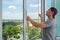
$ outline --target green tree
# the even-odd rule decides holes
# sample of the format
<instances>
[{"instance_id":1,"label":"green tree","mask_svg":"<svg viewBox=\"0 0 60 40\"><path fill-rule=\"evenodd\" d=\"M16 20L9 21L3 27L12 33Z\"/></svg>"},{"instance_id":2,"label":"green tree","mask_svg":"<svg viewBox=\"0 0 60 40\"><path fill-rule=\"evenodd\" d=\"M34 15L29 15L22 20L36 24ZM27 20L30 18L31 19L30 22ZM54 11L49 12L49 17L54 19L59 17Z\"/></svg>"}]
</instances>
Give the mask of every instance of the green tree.
<instances>
[{"instance_id":1,"label":"green tree","mask_svg":"<svg viewBox=\"0 0 60 40\"><path fill-rule=\"evenodd\" d=\"M7 37L9 34L9 38L10 37L14 35L18 35L16 34L20 33L20 31L18 27L17 26L13 26L7 25L9 26L5 26L3 30L3 37Z\"/></svg>"},{"instance_id":2,"label":"green tree","mask_svg":"<svg viewBox=\"0 0 60 40\"><path fill-rule=\"evenodd\" d=\"M42 38L42 32L40 32L41 30L42 29L38 28L28 26L27 29L28 34L28 38L29 40L33 40L37 39Z\"/></svg>"}]
</instances>

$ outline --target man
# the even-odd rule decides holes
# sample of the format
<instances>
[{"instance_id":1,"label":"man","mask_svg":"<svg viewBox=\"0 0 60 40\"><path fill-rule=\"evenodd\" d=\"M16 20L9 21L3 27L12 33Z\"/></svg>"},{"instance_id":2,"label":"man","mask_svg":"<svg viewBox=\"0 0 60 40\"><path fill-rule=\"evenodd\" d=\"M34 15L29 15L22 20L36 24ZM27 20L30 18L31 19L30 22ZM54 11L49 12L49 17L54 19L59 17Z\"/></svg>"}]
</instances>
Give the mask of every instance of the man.
<instances>
[{"instance_id":1,"label":"man","mask_svg":"<svg viewBox=\"0 0 60 40\"><path fill-rule=\"evenodd\" d=\"M41 23L38 23L34 21L28 16L27 17L27 23L29 21L32 25L38 28L43 28L43 35L42 40L56 40L56 25L55 20L55 16L57 13L57 9L53 7L52 7L46 11L46 15L48 18L46 22L43 21L43 18L41 14L39 14L39 16L41 19Z\"/></svg>"}]
</instances>

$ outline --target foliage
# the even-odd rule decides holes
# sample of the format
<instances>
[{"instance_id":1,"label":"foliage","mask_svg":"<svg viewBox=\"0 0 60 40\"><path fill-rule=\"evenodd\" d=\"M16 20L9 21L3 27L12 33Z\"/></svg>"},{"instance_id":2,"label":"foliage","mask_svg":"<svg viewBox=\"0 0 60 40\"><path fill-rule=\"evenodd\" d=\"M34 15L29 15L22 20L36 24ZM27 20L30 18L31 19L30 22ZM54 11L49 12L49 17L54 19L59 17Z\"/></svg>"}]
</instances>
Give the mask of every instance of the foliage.
<instances>
[{"instance_id":1,"label":"foliage","mask_svg":"<svg viewBox=\"0 0 60 40\"><path fill-rule=\"evenodd\" d=\"M17 39L21 37L19 36L17 36L18 33L21 34L23 34L23 27L19 27L16 25L22 24L23 26L22 22L23 23L22 21L16 22L9 21L11 22L7 21L9 22L3 22L3 28L4 26L3 31L3 36L6 37L9 35L10 36L14 36L15 37L14 38L18 38ZM30 27L32 26L27 26L26 30L28 38L28 40L33 40L37 39L42 38L42 32L39 32L42 30L39 28L35 28L34 26ZM14 35L17 35L15 36Z\"/></svg>"},{"instance_id":2,"label":"foliage","mask_svg":"<svg viewBox=\"0 0 60 40\"><path fill-rule=\"evenodd\" d=\"M33 40L38 39L42 37L42 33L39 31L41 31L40 28L37 28L28 26L27 29L29 40Z\"/></svg>"},{"instance_id":3,"label":"foliage","mask_svg":"<svg viewBox=\"0 0 60 40\"><path fill-rule=\"evenodd\" d=\"M8 25L10 26L5 26L5 28L3 30L3 36L5 36L9 35L10 36L18 34L19 30L20 31L18 27L16 26L12 26Z\"/></svg>"}]
</instances>

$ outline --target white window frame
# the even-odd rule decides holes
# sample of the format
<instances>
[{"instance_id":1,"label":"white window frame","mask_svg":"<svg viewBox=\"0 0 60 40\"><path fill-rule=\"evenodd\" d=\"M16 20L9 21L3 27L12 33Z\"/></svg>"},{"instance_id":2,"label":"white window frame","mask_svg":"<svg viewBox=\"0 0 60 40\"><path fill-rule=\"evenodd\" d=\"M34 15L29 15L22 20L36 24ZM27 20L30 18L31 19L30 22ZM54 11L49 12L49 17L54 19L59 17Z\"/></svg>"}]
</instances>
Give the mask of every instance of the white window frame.
<instances>
[{"instance_id":1,"label":"white window frame","mask_svg":"<svg viewBox=\"0 0 60 40\"><path fill-rule=\"evenodd\" d=\"M2 0L0 0L0 40L2 40Z\"/></svg>"}]
</instances>

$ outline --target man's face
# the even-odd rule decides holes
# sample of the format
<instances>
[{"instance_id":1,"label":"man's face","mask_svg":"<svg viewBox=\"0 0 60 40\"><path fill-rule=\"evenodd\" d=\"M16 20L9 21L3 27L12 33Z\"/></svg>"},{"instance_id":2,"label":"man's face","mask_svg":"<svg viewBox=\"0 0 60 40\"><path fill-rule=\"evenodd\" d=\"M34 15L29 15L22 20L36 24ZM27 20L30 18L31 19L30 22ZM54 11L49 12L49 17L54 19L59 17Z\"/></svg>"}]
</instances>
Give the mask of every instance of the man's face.
<instances>
[{"instance_id":1,"label":"man's face","mask_svg":"<svg viewBox=\"0 0 60 40\"><path fill-rule=\"evenodd\" d=\"M54 12L51 11L51 9L48 9L46 12L47 17L48 16L52 16Z\"/></svg>"}]
</instances>

